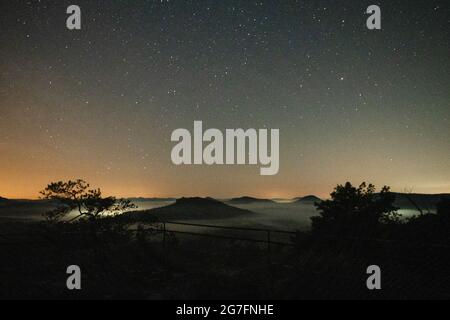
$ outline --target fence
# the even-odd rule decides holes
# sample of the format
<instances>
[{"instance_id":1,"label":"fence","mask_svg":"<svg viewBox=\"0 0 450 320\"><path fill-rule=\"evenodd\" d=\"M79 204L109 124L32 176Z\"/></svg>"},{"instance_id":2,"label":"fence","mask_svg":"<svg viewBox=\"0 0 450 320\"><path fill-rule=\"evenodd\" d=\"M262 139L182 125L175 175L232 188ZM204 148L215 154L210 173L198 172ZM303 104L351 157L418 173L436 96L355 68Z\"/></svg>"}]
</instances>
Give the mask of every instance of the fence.
<instances>
[{"instance_id":1,"label":"fence","mask_svg":"<svg viewBox=\"0 0 450 320\"><path fill-rule=\"evenodd\" d=\"M272 245L291 247L296 245L293 241L285 242L274 240L273 234L281 234L289 236L294 236L298 234L297 232L284 230L244 227L223 226L206 224L199 224L183 222L164 221L153 223L160 226L158 227L151 227L144 229L144 230L162 233L164 246L166 243L166 234L171 233L184 234L194 236L215 238L219 239L240 241L266 244L269 252ZM264 239L247 238L241 237L223 235L211 233L203 233L169 229L166 228L171 225L176 226L182 226L202 228L216 229L236 231L244 231L259 232L264 234ZM369 238L342 236L329 236L324 238L330 240L363 241L367 241L379 244L390 245L394 245L399 243L403 244L403 242L396 240ZM31 240L14 241L11 237L19 237L24 236L28 238L29 234L15 233L9 234L0 234L0 245L2 246L22 244L28 244L45 243L46 238L41 241ZM431 248L439 248L450 249L450 245L446 244L432 243L421 244ZM139 229L132 229L133 232L137 232Z\"/></svg>"},{"instance_id":2,"label":"fence","mask_svg":"<svg viewBox=\"0 0 450 320\"><path fill-rule=\"evenodd\" d=\"M163 234L162 235L163 246L166 246L167 235L172 233L189 235L193 236L214 238L235 241L241 241L255 243L261 243L266 245L268 251L270 252L272 245L290 247L296 246L293 241L277 241L274 235L277 234L281 234L287 236L293 236L297 234L297 232L291 231L271 229L244 227L222 226L216 225L180 222L166 221L164 222L155 222L152 227L145 228L144 231L151 231ZM7 233L5 234L0 234L0 246L21 245L31 245L52 243L45 237L41 234L13 233ZM168 228L168 226L179 226L232 231L248 231L262 234L263 236L258 239L254 238L233 236L211 233L203 233L184 230L176 230ZM140 229L130 229L136 234ZM28 238L32 235L39 238L32 239ZM71 232L63 234L69 235Z\"/></svg>"},{"instance_id":3,"label":"fence","mask_svg":"<svg viewBox=\"0 0 450 320\"><path fill-rule=\"evenodd\" d=\"M259 228L243 227L222 226L216 225L181 222L166 221L164 222L155 222L153 226L144 229L144 231L150 231L162 234L162 240L164 247L166 244L168 234L183 234L192 236L213 238L234 241L240 241L254 243L261 243L266 245L268 252L270 252L272 246L279 246L292 247L296 245L291 241L277 241L274 236L275 234L289 236L293 236L298 233L291 231ZM47 243L48 239L33 239L32 241L28 239L29 234L15 233L9 234L0 234L0 246L19 245L43 244ZM225 235L213 233L203 233L184 230L177 230L168 228L168 226L175 226L192 227L217 230L239 231L237 232L247 231L259 233L263 235L259 239L255 238L244 237ZM131 229L136 234L140 229Z\"/></svg>"},{"instance_id":4,"label":"fence","mask_svg":"<svg viewBox=\"0 0 450 320\"><path fill-rule=\"evenodd\" d=\"M294 243L290 242L275 241L273 237L274 234L280 234L294 236L297 232L282 230L268 229L244 227L221 226L205 224L199 224L183 222L175 222L168 221L164 222L159 222L159 228L152 227L144 230L150 230L162 233L163 237L163 244L166 245L166 233L175 233L195 236L216 238L219 239L240 241L258 243L263 243L267 245L267 250L270 251L271 245L286 246L294 246ZM258 232L264 234L264 239L247 238L241 237L222 235L211 233L202 233L183 230L175 230L166 228L171 225L179 226L203 228L227 230L238 231L245 231ZM132 231L137 231L137 228Z\"/></svg>"}]
</instances>

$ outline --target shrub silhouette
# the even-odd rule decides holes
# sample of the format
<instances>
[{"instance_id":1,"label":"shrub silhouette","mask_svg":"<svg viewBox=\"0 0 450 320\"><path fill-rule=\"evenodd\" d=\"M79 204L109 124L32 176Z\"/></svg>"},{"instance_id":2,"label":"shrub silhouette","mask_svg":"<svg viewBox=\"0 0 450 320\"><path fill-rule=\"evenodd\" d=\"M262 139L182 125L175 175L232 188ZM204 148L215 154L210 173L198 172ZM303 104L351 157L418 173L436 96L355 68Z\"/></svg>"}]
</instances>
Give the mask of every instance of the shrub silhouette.
<instances>
[{"instance_id":1,"label":"shrub silhouette","mask_svg":"<svg viewBox=\"0 0 450 320\"><path fill-rule=\"evenodd\" d=\"M437 211L437 215L448 220L450 220L450 199L441 199L439 203L438 203L436 207Z\"/></svg>"},{"instance_id":2,"label":"shrub silhouette","mask_svg":"<svg viewBox=\"0 0 450 320\"><path fill-rule=\"evenodd\" d=\"M70 221L80 218L86 218L90 220L95 220L106 215L116 215L128 209L137 208L129 200L121 199L117 199L114 197L102 197L100 189L89 189L90 185L83 180L79 179L74 181L70 180L66 182L62 181L51 183L40 193L42 199L55 200L58 204L57 208L46 213L45 216L48 221L59 221L73 211L77 211L78 215Z\"/></svg>"},{"instance_id":3,"label":"shrub silhouette","mask_svg":"<svg viewBox=\"0 0 450 320\"><path fill-rule=\"evenodd\" d=\"M397 208L393 204L396 197L389 191L389 187L384 186L379 193L375 193L375 185L363 183L358 187L354 187L349 181L344 185L338 185L331 194L331 200L322 201L315 204L321 216L311 217L312 223L312 230L313 234L328 235L338 235L373 236L379 229L382 224L397 222L399 218L396 212Z\"/></svg>"}]
</instances>

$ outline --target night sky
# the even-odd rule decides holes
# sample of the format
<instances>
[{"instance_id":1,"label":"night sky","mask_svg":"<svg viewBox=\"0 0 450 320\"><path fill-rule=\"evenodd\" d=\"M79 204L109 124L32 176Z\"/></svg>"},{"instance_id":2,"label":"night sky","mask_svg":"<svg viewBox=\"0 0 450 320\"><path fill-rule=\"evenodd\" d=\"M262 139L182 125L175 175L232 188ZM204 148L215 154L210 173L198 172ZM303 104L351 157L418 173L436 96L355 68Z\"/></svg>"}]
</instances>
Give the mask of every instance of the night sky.
<instances>
[{"instance_id":1,"label":"night sky","mask_svg":"<svg viewBox=\"0 0 450 320\"><path fill-rule=\"evenodd\" d=\"M244 194L261 197L290 197L311 194L325 197L337 183L369 181L378 185L389 185L396 191L409 190L426 193L450 192L450 9L448 1L216 1L60 1L14 1L0 3L0 197L33 198L51 181L82 178L101 188L105 193L120 196L199 196L230 197ZM174 166L171 161L171 132L178 128L192 129L194 120L202 120L204 128L280 128L280 172L274 176L259 176L259 166ZM72 4L80 5L82 12L82 29L71 31L66 28L66 7ZM366 28L366 7L378 4L382 11L382 30L371 31Z\"/></svg>"}]
</instances>

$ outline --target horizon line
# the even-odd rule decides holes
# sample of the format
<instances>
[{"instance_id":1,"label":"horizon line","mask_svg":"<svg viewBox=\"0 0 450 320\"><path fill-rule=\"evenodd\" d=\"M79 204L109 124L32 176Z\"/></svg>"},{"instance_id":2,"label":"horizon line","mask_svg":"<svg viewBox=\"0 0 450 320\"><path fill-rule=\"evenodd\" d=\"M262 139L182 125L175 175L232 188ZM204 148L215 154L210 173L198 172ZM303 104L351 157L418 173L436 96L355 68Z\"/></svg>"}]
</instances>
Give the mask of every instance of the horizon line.
<instances>
[{"instance_id":1,"label":"horizon line","mask_svg":"<svg viewBox=\"0 0 450 320\"><path fill-rule=\"evenodd\" d=\"M254 199L275 200L277 199L282 200L293 200L304 197L309 196L315 196L320 199L325 200L330 198L330 194L326 197L322 197L315 194L309 194L292 197L263 197L255 196L247 194L237 196L217 197L209 195L190 195L168 196L127 196L107 195L119 199L173 199L188 198L196 198L194 197L203 198L211 198L219 200L226 200L245 197L256 198ZM396 191L390 190L391 193L403 194L424 195L431 195L435 196L444 195L450 195L450 191L448 192L431 193L415 192L406 192ZM37 197L5 197L1 195L0 197L9 200L48 200Z\"/></svg>"}]
</instances>

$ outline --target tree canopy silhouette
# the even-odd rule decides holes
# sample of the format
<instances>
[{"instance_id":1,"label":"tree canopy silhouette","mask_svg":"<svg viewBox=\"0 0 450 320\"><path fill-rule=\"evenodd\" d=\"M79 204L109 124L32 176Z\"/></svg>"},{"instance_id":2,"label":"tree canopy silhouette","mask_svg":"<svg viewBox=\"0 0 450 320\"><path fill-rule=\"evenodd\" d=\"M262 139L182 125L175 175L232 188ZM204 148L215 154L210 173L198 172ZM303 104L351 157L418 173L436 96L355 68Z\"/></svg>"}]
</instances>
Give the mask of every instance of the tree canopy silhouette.
<instances>
[{"instance_id":1,"label":"tree canopy silhouette","mask_svg":"<svg viewBox=\"0 0 450 320\"><path fill-rule=\"evenodd\" d=\"M331 200L322 201L315 204L321 216L312 217L312 229L313 233L337 234L356 235L368 235L376 232L381 224L398 221L399 217L396 211L398 208L394 207L395 196L390 191L389 187L384 186L379 193L375 193L375 186L364 182L358 187L354 187L349 181L344 185L338 185L331 194Z\"/></svg>"},{"instance_id":2,"label":"tree canopy silhouette","mask_svg":"<svg viewBox=\"0 0 450 320\"><path fill-rule=\"evenodd\" d=\"M441 199L439 203L437 205L437 212L438 216L448 218L446 219L450 219L450 199Z\"/></svg>"},{"instance_id":3,"label":"tree canopy silhouette","mask_svg":"<svg viewBox=\"0 0 450 320\"><path fill-rule=\"evenodd\" d=\"M99 188L95 189L90 189L90 185L84 180L79 179L74 181L70 180L66 182L61 181L50 183L45 189L40 192L42 199L55 200L58 204L56 209L50 211L45 214L47 220L54 221L59 221L73 211L77 211L78 215L70 221L80 218L95 219L108 215L115 215L129 209L137 207L128 200L122 199L117 199L114 197L103 197Z\"/></svg>"}]
</instances>

